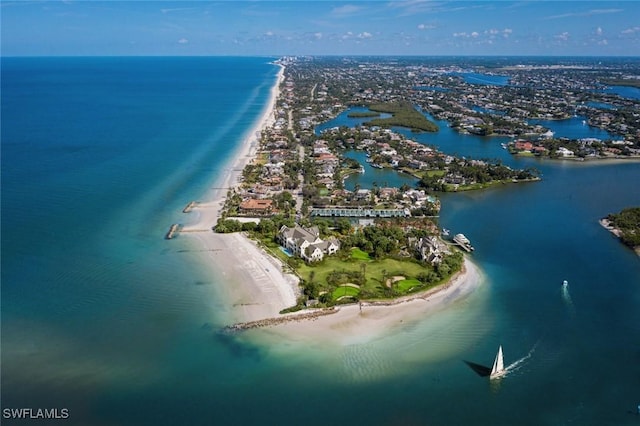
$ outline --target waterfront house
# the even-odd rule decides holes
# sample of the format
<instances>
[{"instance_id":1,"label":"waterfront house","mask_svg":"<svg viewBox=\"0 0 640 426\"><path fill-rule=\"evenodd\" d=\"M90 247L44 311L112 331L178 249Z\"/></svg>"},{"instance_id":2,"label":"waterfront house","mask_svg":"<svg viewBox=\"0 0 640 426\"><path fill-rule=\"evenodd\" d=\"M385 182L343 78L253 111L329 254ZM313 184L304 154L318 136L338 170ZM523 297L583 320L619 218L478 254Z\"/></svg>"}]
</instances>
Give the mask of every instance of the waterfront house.
<instances>
[{"instance_id":1,"label":"waterfront house","mask_svg":"<svg viewBox=\"0 0 640 426\"><path fill-rule=\"evenodd\" d=\"M325 255L330 255L336 253L340 247L340 242L335 238L330 238L326 240L321 239L319 235L319 229L315 226L307 228L296 224L293 228L283 225L278 232L277 239L280 244L288 250L308 262L313 262L322 260Z\"/></svg>"},{"instance_id":2,"label":"waterfront house","mask_svg":"<svg viewBox=\"0 0 640 426\"><path fill-rule=\"evenodd\" d=\"M533 146L532 142L519 140L515 142L515 149L519 151L531 151L533 147Z\"/></svg>"},{"instance_id":3,"label":"waterfront house","mask_svg":"<svg viewBox=\"0 0 640 426\"><path fill-rule=\"evenodd\" d=\"M273 212L273 200L269 199L254 199L250 198L241 202L239 206L240 213L245 214L252 215L258 215L262 216L267 215Z\"/></svg>"},{"instance_id":4,"label":"waterfront house","mask_svg":"<svg viewBox=\"0 0 640 426\"><path fill-rule=\"evenodd\" d=\"M569 157L574 156L574 152L564 147L559 147L556 152L557 152L557 154L563 157Z\"/></svg>"},{"instance_id":5,"label":"waterfront house","mask_svg":"<svg viewBox=\"0 0 640 426\"><path fill-rule=\"evenodd\" d=\"M416 247L422 261L428 262L434 265L441 263L443 258L443 252L441 249L441 244L436 236L428 236L430 237L421 238L418 242Z\"/></svg>"}]
</instances>

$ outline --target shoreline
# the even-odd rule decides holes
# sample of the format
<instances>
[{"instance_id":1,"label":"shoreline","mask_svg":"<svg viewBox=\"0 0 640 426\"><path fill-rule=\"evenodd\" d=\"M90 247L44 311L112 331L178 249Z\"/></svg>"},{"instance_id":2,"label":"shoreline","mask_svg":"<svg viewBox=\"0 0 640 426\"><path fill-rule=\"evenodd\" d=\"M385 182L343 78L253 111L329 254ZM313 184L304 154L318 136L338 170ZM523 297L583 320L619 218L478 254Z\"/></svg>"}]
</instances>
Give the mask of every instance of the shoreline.
<instances>
[{"instance_id":1,"label":"shoreline","mask_svg":"<svg viewBox=\"0 0 640 426\"><path fill-rule=\"evenodd\" d=\"M203 196L206 202L196 202L191 209L191 215L197 215L195 220L182 227L181 232L192 232L207 231L212 232L212 228L217 222L229 190L237 185L244 169L255 157L260 142L258 136L260 132L275 123L275 116L276 102L280 95L280 86L284 78L285 67L281 64L276 64L280 69L277 74L275 83L272 88L264 110L259 118L243 138L242 142L232 154L223 169L225 173L214 180L211 190Z\"/></svg>"},{"instance_id":2,"label":"shoreline","mask_svg":"<svg viewBox=\"0 0 640 426\"><path fill-rule=\"evenodd\" d=\"M315 316L305 316L297 319L292 315L290 319L269 324L259 330L269 341L274 336L310 345L325 343L347 345L372 341L387 333L395 327L402 326L407 323L421 321L450 307L458 302L462 302L480 287L484 279L479 267L465 256L464 268L446 283L438 287L424 292L395 299L376 301L363 301L362 308L357 304L339 306L329 313L321 311ZM248 334L255 330L247 330Z\"/></svg>"},{"instance_id":3,"label":"shoreline","mask_svg":"<svg viewBox=\"0 0 640 426\"><path fill-rule=\"evenodd\" d=\"M621 240L622 233L620 229L613 227L608 219L603 218L598 221L600 225L616 237L623 245L628 247L635 252L636 255L640 256L640 246L635 247L631 247L624 244Z\"/></svg>"},{"instance_id":4,"label":"shoreline","mask_svg":"<svg viewBox=\"0 0 640 426\"><path fill-rule=\"evenodd\" d=\"M224 280L225 285L220 288L223 299L228 303L232 318L238 321L250 321L278 315L281 310L296 304L298 290L297 277L283 273L279 260L269 255L252 241L240 234L217 234L212 230L219 218L229 190L237 186L243 170L256 156L259 145L259 133L270 127L276 120L274 115L285 68L282 64L275 64L280 68L263 112L243 138L242 142L229 158L224 168L225 173L214 180L212 187L202 198L207 201L190 204L189 215L196 216L179 230L181 234L194 239L202 252L207 253L206 257L207 267Z\"/></svg>"},{"instance_id":5,"label":"shoreline","mask_svg":"<svg viewBox=\"0 0 640 426\"><path fill-rule=\"evenodd\" d=\"M295 305L300 294L298 277L284 272L282 261L269 254L254 241L240 233L224 234L213 233L212 229L219 217L229 190L237 185L245 166L254 159L259 145L258 133L275 123L274 114L285 68L282 64L277 64L280 68L275 83L264 111L225 166L226 175L217 177L211 191L204 196L205 202L190 203L188 210L195 218L181 229L182 235L190 235L205 254L207 264L225 283L220 288L221 296L229 306L229 315L223 320L229 325L224 329L231 331L269 327L269 332L284 333L295 340L307 335L332 341L365 337L383 332L398 321L413 321L425 314L435 312L473 292L480 284L480 271L466 256L462 269L443 284L435 288L395 299L364 301L360 304L344 305L327 309L308 309L288 314L280 314L281 310ZM335 328L339 328L344 331L335 335ZM374 327L369 322L373 320L377 323Z\"/></svg>"},{"instance_id":6,"label":"shoreline","mask_svg":"<svg viewBox=\"0 0 640 426\"><path fill-rule=\"evenodd\" d=\"M479 284L479 276L478 269L466 256L461 269L446 282L435 287L412 294L390 299L377 299L363 300L359 302L335 306L328 308L306 309L274 317L238 323L224 327L222 331L233 332L238 332L258 328L277 326L285 323L312 320L329 315L339 313L344 310L358 307L359 313L371 307L381 307L388 308L420 300L425 301L437 300L441 302L446 300L441 298L465 286L465 292Z\"/></svg>"}]
</instances>

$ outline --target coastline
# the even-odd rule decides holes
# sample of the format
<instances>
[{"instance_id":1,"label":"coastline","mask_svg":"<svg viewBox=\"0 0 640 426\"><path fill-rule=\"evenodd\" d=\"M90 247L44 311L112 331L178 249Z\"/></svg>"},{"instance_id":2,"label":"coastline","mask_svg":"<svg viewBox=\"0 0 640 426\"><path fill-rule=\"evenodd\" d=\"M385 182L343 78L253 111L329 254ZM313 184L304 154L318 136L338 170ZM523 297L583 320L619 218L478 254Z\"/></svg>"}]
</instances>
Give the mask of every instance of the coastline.
<instances>
[{"instance_id":1,"label":"coastline","mask_svg":"<svg viewBox=\"0 0 640 426\"><path fill-rule=\"evenodd\" d=\"M280 70L265 109L225 167L230 173L218 177L211 192L203 198L208 201L191 204L188 209L190 215L196 215L195 220L184 226L179 232L195 239L200 252L206 253L206 261L225 283L219 290L223 298L229 305L229 314L224 320L228 322L227 330L243 330L268 326L271 333L283 333L294 339L312 337L316 340L346 341L371 337L387 330L399 321L410 321L441 309L474 291L481 282L479 269L466 256L462 270L449 279L447 283L423 292L388 300L365 301L361 304L339 306L333 309L313 309L282 315L280 311L296 304L299 294L298 277L284 272L282 262L269 254L254 241L240 233L220 234L211 231L220 215L228 190L236 185L244 167L254 159L258 148L257 133L275 123L274 112L284 74L284 65L278 64Z\"/></svg>"},{"instance_id":2,"label":"coastline","mask_svg":"<svg viewBox=\"0 0 640 426\"><path fill-rule=\"evenodd\" d=\"M614 236L620 240L621 238L621 233L620 229L613 227L608 219L604 218L599 220L599 224L604 228L614 235ZM636 255L640 256L640 246L636 246L638 247L628 247L631 249L636 253Z\"/></svg>"},{"instance_id":3,"label":"coastline","mask_svg":"<svg viewBox=\"0 0 640 426\"><path fill-rule=\"evenodd\" d=\"M291 320L268 325L268 327L261 330L266 336L277 336L306 344L329 343L344 345L371 341L383 335L399 325L424 319L447 308L463 300L479 288L483 281L483 276L479 268L465 256L464 268L445 284L430 290L396 299L373 301L363 301L362 308L357 304L336 307L335 312L329 315L321 314L314 317L297 319L293 315Z\"/></svg>"},{"instance_id":4,"label":"coastline","mask_svg":"<svg viewBox=\"0 0 640 426\"><path fill-rule=\"evenodd\" d=\"M242 142L230 158L224 168L225 173L214 180L211 191L203 196L206 202L197 202L191 209L191 214L196 216L195 220L182 227L181 232L211 232L212 227L216 224L225 201L227 195L227 191L237 185L244 169L255 157L259 144L258 133L271 126L275 121L274 114L277 100L280 94L280 86L284 78L285 67L281 64L276 64L280 68L263 113L244 137Z\"/></svg>"}]
</instances>

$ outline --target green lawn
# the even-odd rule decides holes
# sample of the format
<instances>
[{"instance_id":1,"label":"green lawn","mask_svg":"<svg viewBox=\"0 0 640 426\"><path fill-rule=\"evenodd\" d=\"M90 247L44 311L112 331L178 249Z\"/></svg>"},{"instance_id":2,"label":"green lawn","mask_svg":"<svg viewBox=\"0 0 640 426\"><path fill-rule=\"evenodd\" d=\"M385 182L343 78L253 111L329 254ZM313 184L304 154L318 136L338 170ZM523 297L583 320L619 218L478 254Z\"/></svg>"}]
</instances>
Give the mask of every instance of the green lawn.
<instances>
[{"instance_id":1,"label":"green lawn","mask_svg":"<svg viewBox=\"0 0 640 426\"><path fill-rule=\"evenodd\" d=\"M422 273L431 271L431 267L421 265L411 261L403 261L389 258L380 260L365 260L351 259L343 261L336 257L329 257L317 264L302 264L297 270L301 277L306 280L310 280L313 271L313 280L319 284L321 290L328 290L335 291L327 284L327 278L331 272L336 271L355 272L360 273L364 264L366 281L359 291L372 295L383 297L383 293L382 289L383 285L382 279L385 273L387 277L400 275L406 277L408 281L413 280L414 284L411 284L408 288L417 286L414 283L419 283L415 278ZM352 290L345 290L340 287L337 293L346 291L347 293ZM345 276L345 282L340 284L354 281Z\"/></svg>"},{"instance_id":2,"label":"green lawn","mask_svg":"<svg viewBox=\"0 0 640 426\"><path fill-rule=\"evenodd\" d=\"M393 285L401 292L407 292L411 289L419 286L423 284L419 280L415 279L405 279L397 282Z\"/></svg>"},{"instance_id":3,"label":"green lawn","mask_svg":"<svg viewBox=\"0 0 640 426\"><path fill-rule=\"evenodd\" d=\"M439 170L435 169L437 170L429 170L425 171L423 175L425 176L432 177L443 177L448 172L445 170Z\"/></svg>"},{"instance_id":4,"label":"green lawn","mask_svg":"<svg viewBox=\"0 0 640 426\"><path fill-rule=\"evenodd\" d=\"M356 288L348 286L340 286L333 291L332 296L333 300L336 300L341 297L345 296L349 296L353 297L357 296L360 292L360 290Z\"/></svg>"},{"instance_id":5,"label":"green lawn","mask_svg":"<svg viewBox=\"0 0 640 426\"><path fill-rule=\"evenodd\" d=\"M369 254L356 247L355 247L351 249L351 257L352 259L361 260L370 260L370 258Z\"/></svg>"}]
</instances>

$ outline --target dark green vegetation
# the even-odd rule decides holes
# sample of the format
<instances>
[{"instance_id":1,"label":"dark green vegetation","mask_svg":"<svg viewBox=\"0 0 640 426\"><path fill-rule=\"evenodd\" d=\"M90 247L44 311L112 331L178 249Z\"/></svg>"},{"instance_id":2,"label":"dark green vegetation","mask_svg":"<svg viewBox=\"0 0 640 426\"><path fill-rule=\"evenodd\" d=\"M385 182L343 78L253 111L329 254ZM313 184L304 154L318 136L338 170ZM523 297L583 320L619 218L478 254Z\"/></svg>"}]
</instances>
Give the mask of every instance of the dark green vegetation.
<instances>
[{"instance_id":1,"label":"dark green vegetation","mask_svg":"<svg viewBox=\"0 0 640 426\"><path fill-rule=\"evenodd\" d=\"M426 290L446 282L450 277L461 269L464 256L458 251L444 255L441 263L433 265L419 260L414 245L418 238L427 235L427 230L418 229L418 222L411 222L415 227L395 221L381 221L373 226L367 226L354 231L350 228L338 227L324 228L331 229L341 242L342 249L335 256L325 257L323 261L309 264L299 261L292 265L301 279L301 284L305 298L318 300L324 306L367 299L377 299L392 298ZM323 229L322 221L315 222Z\"/></svg>"},{"instance_id":2,"label":"dark green vegetation","mask_svg":"<svg viewBox=\"0 0 640 426\"><path fill-rule=\"evenodd\" d=\"M331 235L339 239L342 248L336 255L326 256L322 261L308 264L298 257L289 257L281 251L275 237L282 225L293 226L293 219L284 215L277 215L270 218L263 218L258 225L252 222L243 224L235 220L220 219L214 230L218 232L246 232L262 246L271 255L280 259L301 279L300 284L303 294L296 307L288 308L287 312L303 308L308 300L316 300L320 306L331 306L337 303L347 303L367 299L388 299L430 289L446 282L462 268L463 254L455 249L452 253L444 253L442 262L434 265L420 260L414 245L420 237L426 237L429 232L425 229L428 219L414 220L408 222L390 221L381 221L373 225L354 230L344 218L334 222L323 219L316 219L311 222L303 221L303 226L316 225L324 238Z\"/></svg>"},{"instance_id":3,"label":"dark green vegetation","mask_svg":"<svg viewBox=\"0 0 640 426\"><path fill-rule=\"evenodd\" d=\"M640 88L640 80L626 79L612 79L608 80L604 80L603 83L612 86L623 86Z\"/></svg>"},{"instance_id":4,"label":"dark green vegetation","mask_svg":"<svg viewBox=\"0 0 640 426\"><path fill-rule=\"evenodd\" d=\"M607 215L607 218L612 226L620 231L620 237L623 243L632 248L640 247L640 207L624 208L620 213Z\"/></svg>"},{"instance_id":5,"label":"dark green vegetation","mask_svg":"<svg viewBox=\"0 0 640 426\"><path fill-rule=\"evenodd\" d=\"M471 162L460 163L456 162L450 165L447 176L443 180L439 175L432 173L428 174L424 174L418 183L418 187L428 190L445 192L450 191L458 191L480 189L499 183L508 183L516 181L531 181L538 180L540 174L538 170L530 168L515 170L501 164L474 164Z\"/></svg>"},{"instance_id":6,"label":"dark green vegetation","mask_svg":"<svg viewBox=\"0 0 640 426\"><path fill-rule=\"evenodd\" d=\"M413 130L432 132L437 132L439 129L437 125L426 118L423 114L416 110L410 102L406 101L401 101L390 103L382 103L372 104L368 106L371 111L390 113L393 117L385 118L376 118L364 124L371 126L389 127L396 126L409 128Z\"/></svg>"},{"instance_id":7,"label":"dark green vegetation","mask_svg":"<svg viewBox=\"0 0 640 426\"><path fill-rule=\"evenodd\" d=\"M347 117L352 118L358 118L375 117L379 117L381 114L379 112L369 111L365 111L363 112L351 112L347 114Z\"/></svg>"},{"instance_id":8,"label":"dark green vegetation","mask_svg":"<svg viewBox=\"0 0 640 426\"><path fill-rule=\"evenodd\" d=\"M318 299L320 303L329 306L334 304L369 299L381 299L397 297L432 288L445 282L462 267L463 257L460 252L448 255L441 264L432 265L410 258L403 258L388 256L376 259L363 259L358 248L345 248L336 257L329 257L320 262L311 264L300 264L296 270L302 279L301 284L305 295L310 299Z\"/></svg>"}]
</instances>

